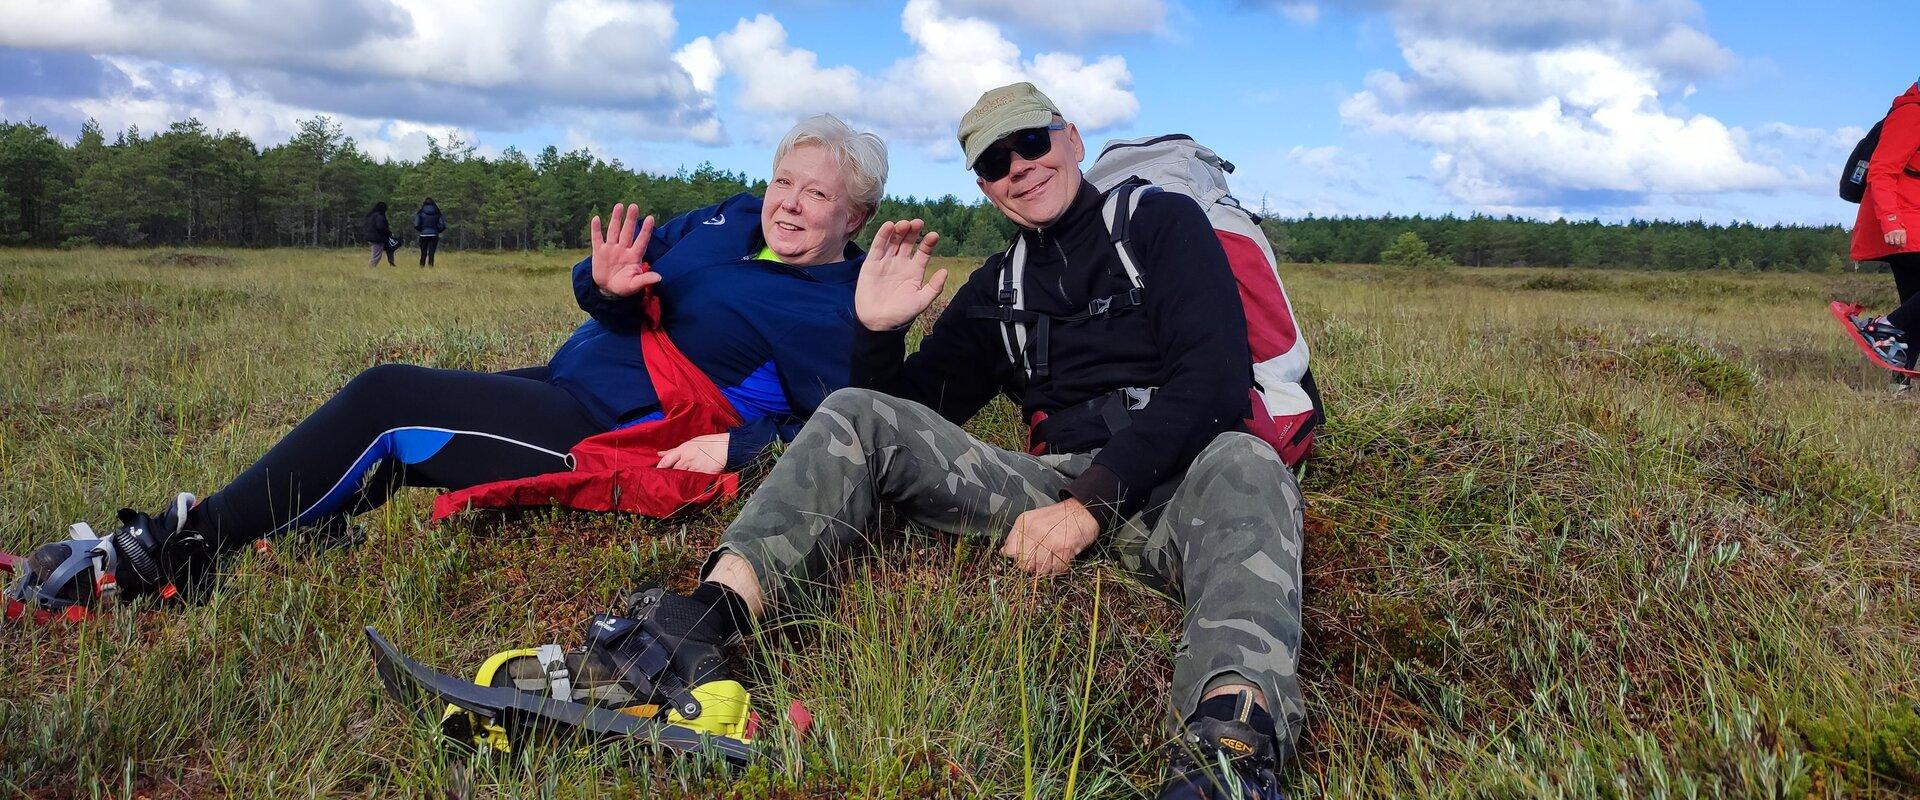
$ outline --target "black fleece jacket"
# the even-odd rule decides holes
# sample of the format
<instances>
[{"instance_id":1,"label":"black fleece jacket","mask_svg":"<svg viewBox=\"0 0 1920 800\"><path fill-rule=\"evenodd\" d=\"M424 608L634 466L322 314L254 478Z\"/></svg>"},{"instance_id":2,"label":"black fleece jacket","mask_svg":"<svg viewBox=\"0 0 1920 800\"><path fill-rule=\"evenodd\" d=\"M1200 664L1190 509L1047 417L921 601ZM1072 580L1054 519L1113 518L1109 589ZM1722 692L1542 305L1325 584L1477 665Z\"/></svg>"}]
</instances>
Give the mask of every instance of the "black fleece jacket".
<instances>
[{"instance_id":1,"label":"black fleece jacket","mask_svg":"<svg viewBox=\"0 0 1920 800\"><path fill-rule=\"evenodd\" d=\"M999 392L1020 404L1028 421L1038 412L1051 415L1124 387L1155 387L1150 405L1131 414L1131 424L1109 438L1104 429L1050 432L1059 440L1038 440L1056 453L1099 451L1091 467L1068 485L1064 494L1082 501L1105 526L1140 511L1160 487L1172 485L1204 447L1220 433L1239 428L1248 409L1251 367L1244 316L1235 280L1210 222L1192 199L1169 191L1144 195L1129 229L1145 288L1144 304L1080 322L1051 325L1051 376L1030 382L1009 358L997 320L967 318L968 307L996 305L1003 253L992 256L966 280L914 354L904 358L906 330L856 333L851 383L928 405L950 421L962 425ZM1083 312L1091 300L1127 292L1130 286L1101 217L1102 193L1084 180L1068 211L1049 228L1019 231L1029 247L1024 286L1027 308L1061 317Z\"/></svg>"}]
</instances>

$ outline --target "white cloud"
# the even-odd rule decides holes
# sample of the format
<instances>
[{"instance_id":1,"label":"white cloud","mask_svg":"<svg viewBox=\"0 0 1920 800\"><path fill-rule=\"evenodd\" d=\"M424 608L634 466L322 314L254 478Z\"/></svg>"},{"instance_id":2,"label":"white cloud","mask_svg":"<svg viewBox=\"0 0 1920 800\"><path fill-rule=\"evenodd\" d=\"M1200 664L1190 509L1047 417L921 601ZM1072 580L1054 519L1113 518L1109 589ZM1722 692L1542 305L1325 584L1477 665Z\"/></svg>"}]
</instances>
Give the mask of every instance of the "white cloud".
<instances>
[{"instance_id":1,"label":"white cloud","mask_svg":"<svg viewBox=\"0 0 1920 800\"><path fill-rule=\"evenodd\" d=\"M283 103L220 74L168 65L145 58L107 57L102 60L124 77L124 87L103 94L52 101L40 98L15 98L3 108L6 117L31 117L49 122L69 132L88 117L97 120L109 136L135 126L148 135L160 132L170 124L194 117L212 129L242 133L264 147L284 141L297 130L299 121L321 113L313 109ZM446 142L451 134L478 146L482 155L494 152L471 131L452 126L336 114L329 115L373 158L415 159L427 152L427 136Z\"/></svg>"},{"instance_id":2,"label":"white cloud","mask_svg":"<svg viewBox=\"0 0 1920 800\"><path fill-rule=\"evenodd\" d=\"M1547 50L1590 43L1652 56L1653 65L1669 69L1690 66L1709 71L1731 65L1731 54L1695 27L1703 15L1694 0L1326 0L1329 4L1364 10L1385 10L1391 13L1403 40L1414 38L1466 39L1491 48L1524 51Z\"/></svg>"},{"instance_id":3,"label":"white cloud","mask_svg":"<svg viewBox=\"0 0 1920 800\"><path fill-rule=\"evenodd\" d=\"M1369 74L1365 88L1341 103L1341 118L1351 125L1431 146L1431 175L1452 196L1487 210L1623 207L1643 202L1650 194L1673 197L1786 190L1808 185L1807 168L1794 161L1819 158L1804 146L1790 159L1783 148L1760 146L1748 132L1708 115L1683 111L1666 98L1692 94L1693 80L1722 72L1734 63L1733 55L1697 27L1699 8L1686 0L1350 0L1348 7L1389 11L1407 70Z\"/></svg>"},{"instance_id":4,"label":"white cloud","mask_svg":"<svg viewBox=\"0 0 1920 800\"><path fill-rule=\"evenodd\" d=\"M1321 14L1321 8L1314 2L1280 2L1275 6L1283 15L1296 22L1306 24L1311 24L1317 22Z\"/></svg>"},{"instance_id":5,"label":"white cloud","mask_svg":"<svg viewBox=\"0 0 1920 800\"><path fill-rule=\"evenodd\" d=\"M674 61L688 73L696 90L710 95L715 92L718 80L724 71L724 65L720 58L713 40L705 35L689 43L674 54Z\"/></svg>"},{"instance_id":6,"label":"white cloud","mask_svg":"<svg viewBox=\"0 0 1920 800\"><path fill-rule=\"evenodd\" d=\"M628 135L673 138L718 136L711 99L671 55L677 28L670 4L661 0L475 0L454 5L426 0L340 0L324 3L235 3L222 0L9 0L8 23L0 28L0 47L138 57L225 73L237 85L282 104L368 118L411 119L436 124L514 128L551 117L603 112L631 128Z\"/></svg>"},{"instance_id":7,"label":"white cloud","mask_svg":"<svg viewBox=\"0 0 1920 800\"><path fill-rule=\"evenodd\" d=\"M951 135L960 115L988 88L1025 79L1044 87L1074 122L1091 131L1124 123L1139 113L1125 59L1060 51L1025 52L1002 32L1001 24L1081 35L1143 32L1161 27L1168 10L1165 0L1063 0L1053 3L1015 3L996 0L907 0L897 22L913 46L909 55L869 72L834 63L795 41L775 16L763 14L685 42L668 0L479 0L450 6L437 0L306 0L273 4L234 3L229 0L0 0L8 5L0 32L0 69L56 67L60 75L10 83L28 90L6 98L8 115L28 113L71 129L90 114L112 129L135 123L148 130L193 115L220 129L241 131L264 143L282 140L300 119L326 113L376 153L403 156L420 151L426 137L451 131L561 129L581 139L623 146L640 139L716 144L730 138L718 113L722 91L749 140L776 136L797 115L828 110L945 158L957 154Z\"/></svg>"},{"instance_id":8,"label":"white cloud","mask_svg":"<svg viewBox=\"0 0 1920 800\"><path fill-rule=\"evenodd\" d=\"M1163 0L1047 0L1041 3L1030 0L946 0L954 12L1043 34L1051 33L1070 38L1104 35L1161 33L1165 31L1167 9Z\"/></svg>"},{"instance_id":9,"label":"white cloud","mask_svg":"<svg viewBox=\"0 0 1920 800\"><path fill-rule=\"evenodd\" d=\"M737 104L759 111L790 115L821 109L845 109L857 106L862 101L859 72L850 67L820 68L816 53L789 45L785 29L772 15L762 14L750 19L741 19L733 29L710 40L701 36L680 52L702 70L702 79L714 81L728 69L737 76L740 88Z\"/></svg>"},{"instance_id":10,"label":"white cloud","mask_svg":"<svg viewBox=\"0 0 1920 800\"><path fill-rule=\"evenodd\" d=\"M1349 172L1351 165L1347 153L1341 148L1333 145L1309 147L1296 145L1289 149L1284 157L1287 162L1299 165L1319 174L1334 175Z\"/></svg>"},{"instance_id":11,"label":"white cloud","mask_svg":"<svg viewBox=\"0 0 1920 800\"><path fill-rule=\"evenodd\" d=\"M1123 58L1110 55L1090 61L1073 53L1045 52L1023 59L1020 48L1006 38L995 24L982 19L947 14L936 0L909 0L901 15L901 27L915 46L916 53L893 63L877 75L867 75L848 67L822 67L815 52L791 45L784 27L769 14L742 20L731 30L710 39L696 39L677 55L696 77L732 75L739 83L738 104L745 110L784 121L799 113L831 112L872 127L893 139L924 143L940 155L955 156L958 150L952 138L959 119L984 90L1018 81L1031 81L1047 93L1076 124L1091 131L1128 121L1138 113L1138 101L1130 89L1131 75ZM705 65L718 64L710 73Z\"/></svg>"}]
</instances>

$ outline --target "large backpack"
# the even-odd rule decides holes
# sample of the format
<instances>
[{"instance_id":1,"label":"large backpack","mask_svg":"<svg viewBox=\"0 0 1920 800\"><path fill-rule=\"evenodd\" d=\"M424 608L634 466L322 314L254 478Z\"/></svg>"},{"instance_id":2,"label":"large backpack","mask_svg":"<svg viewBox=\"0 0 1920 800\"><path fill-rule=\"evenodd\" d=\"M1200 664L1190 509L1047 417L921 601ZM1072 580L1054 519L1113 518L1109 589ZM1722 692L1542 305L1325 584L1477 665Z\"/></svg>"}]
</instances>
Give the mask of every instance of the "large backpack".
<instances>
[{"instance_id":1,"label":"large backpack","mask_svg":"<svg viewBox=\"0 0 1920 800\"><path fill-rule=\"evenodd\" d=\"M1270 247L1254 215L1246 211L1230 193L1224 178L1234 167L1184 134L1109 142L1084 176L1105 194L1102 216L1133 289L1129 292L1093 301L1084 315L1097 315L1142 303L1147 290L1130 245L1129 223L1141 197L1155 191L1173 191L1193 198L1211 221L1235 276L1247 322L1254 387L1250 394L1247 430L1272 445L1286 464L1299 464L1310 452L1314 428L1323 417L1308 365L1308 347L1300 335ZM1000 306L969 311L969 315L1003 320L1003 337L1009 356L1030 375L1044 375L1048 369L1044 326L1038 332L1034 348L1028 348L1029 327L1048 325L1053 319L1023 309L1024 238L1017 236L1001 266ZM1128 389L1121 392L1125 404L1101 403L1100 414L1114 417L1151 402L1151 389ZM1109 428L1124 427L1124 419L1111 419Z\"/></svg>"}]
</instances>

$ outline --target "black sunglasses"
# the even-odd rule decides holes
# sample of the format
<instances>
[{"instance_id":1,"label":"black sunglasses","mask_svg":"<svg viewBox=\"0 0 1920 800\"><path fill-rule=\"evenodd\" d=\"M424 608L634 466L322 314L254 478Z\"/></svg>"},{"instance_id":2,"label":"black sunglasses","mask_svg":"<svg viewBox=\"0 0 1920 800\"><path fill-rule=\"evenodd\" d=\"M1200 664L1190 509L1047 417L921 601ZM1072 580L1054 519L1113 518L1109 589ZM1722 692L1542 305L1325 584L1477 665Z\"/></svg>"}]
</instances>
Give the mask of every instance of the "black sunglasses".
<instances>
[{"instance_id":1,"label":"black sunglasses","mask_svg":"<svg viewBox=\"0 0 1920 800\"><path fill-rule=\"evenodd\" d=\"M1053 148L1050 132L1064 130L1065 123L1054 123L1046 126L1017 130L1005 139L990 146L977 157L972 168L980 179L989 182L996 181L1006 176L1011 168L1013 156L1017 154L1024 160L1034 160L1046 155Z\"/></svg>"}]
</instances>

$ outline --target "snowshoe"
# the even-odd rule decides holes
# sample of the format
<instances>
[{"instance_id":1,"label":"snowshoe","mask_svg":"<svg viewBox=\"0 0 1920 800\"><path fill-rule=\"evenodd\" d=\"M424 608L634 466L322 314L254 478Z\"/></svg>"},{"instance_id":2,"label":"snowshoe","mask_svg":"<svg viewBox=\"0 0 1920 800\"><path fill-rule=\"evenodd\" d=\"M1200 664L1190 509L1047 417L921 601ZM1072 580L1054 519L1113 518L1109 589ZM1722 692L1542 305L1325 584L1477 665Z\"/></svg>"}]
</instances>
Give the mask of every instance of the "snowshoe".
<instances>
[{"instance_id":1,"label":"snowshoe","mask_svg":"<svg viewBox=\"0 0 1920 800\"><path fill-rule=\"evenodd\" d=\"M728 673L720 645L686 636L687 623L712 610L690 599L656 589L631 596L619 612L596 615L586 624L587 644L570 652L554 644L503 651L485 660L472 682L438 673L402 655L369 627L367 633L382 683L394 698L415 706L425 697L446 703L439 725L448 742L459 750L490 749L507 753L537 737L582 738L591 743L636 738L680 751L716 754L731 763L743 764L757 756L758 717L750 711L748 691Z\"/></svg>"},{"instance_id":2,"label":"snowshoe","mask_svg":"<svg viewBox=\"0 0 1920 800\"><path fill-rule=\"evenodd\" d=\"M1913 345L1908 334L1877 319L1864 316L1864 310L1861 306L1835 301L1830 304L1830 313L1843 324L1856 346L1878 366L1902 376L1911 377L1920 376L1920 371L1913 367Z\"/></svg>"},{"instance_id":3,"label":"snowshoe","mask_svg":"<svg viewBox=\"0 0 1920 800\"><path fill-rule=\"evenodd\" d=\"M437 672L400 653L370 626L365 630L380 679L387 692L402 703L418 708L427 700L446 704L457 713L442 717L441 730L460 751L481 747L507 750L540 739L581 739L591 743L634 739L682 752L717 755L731 764L745 765L758 755L745 723L738 726L738 733L719 735L661 719L645 704L621 707L559 699L551 695L502 686L484 686ZM745 691L740 689L738 707L745 709Z\"/></svg>"},{"instance_id":4,"label":"snowshoe","mask_svg":"<svg viewBox=\"0 0 1920 800\"><path fill-rule=\"evenodd\" d=\"M38 624L60 619L79 622L116 600L126 601L153 592L170 601L180 594L182 584L200 577L198 566L205 563L203 539L195 534L181 532L181 524L196 501L193 494L182 492L158 518L129 509L119 511L120 527L102 538L85 522L70 525L68 540L45 544L25 558L0 554L0 568L17 574L14 583L6 592L5 618L10 622L29 616Z\"/></svg>"}]
</instances>

